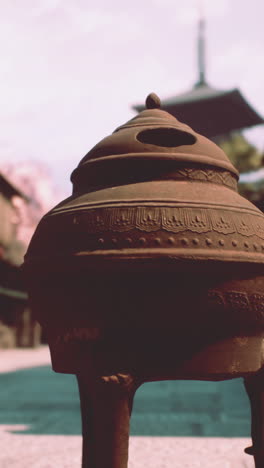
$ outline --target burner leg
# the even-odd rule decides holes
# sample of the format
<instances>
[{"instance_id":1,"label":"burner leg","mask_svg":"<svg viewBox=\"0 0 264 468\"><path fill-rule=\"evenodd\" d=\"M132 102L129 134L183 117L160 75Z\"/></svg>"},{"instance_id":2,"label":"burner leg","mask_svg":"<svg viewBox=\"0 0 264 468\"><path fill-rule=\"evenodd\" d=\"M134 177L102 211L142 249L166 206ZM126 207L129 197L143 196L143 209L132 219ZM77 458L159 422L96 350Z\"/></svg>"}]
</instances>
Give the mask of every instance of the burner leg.
<instances>
[{"instance_id":1,"label":"burner leg","mask_svg":"<svg viewBox=\"0 0 264 468\"><path fill-rule=\"evenodd\" d=\"M244 379L245 387L250 401L251 407L251 431L253 446L245 449L245 452L249 454L254 456L255 464L256 468L264 468L264 372L262 371L250 377Z\"/></svg>"},{"instance_id":2,"label":"burner leg","mask_svg":"<svg viewBox=\"0 0 264 468\"><path fill-rule=\"evenodd\" d=\"M130 417L133 403L133 399L136 389L139 385L135 383L135 379L130 375L116 374L117 375L99 377L91 379L83 375L77 375L80 397L82 420L83 444L83 455L82 468L127 468L128 458L129 432Z\"/></svg>"}]
</instances>

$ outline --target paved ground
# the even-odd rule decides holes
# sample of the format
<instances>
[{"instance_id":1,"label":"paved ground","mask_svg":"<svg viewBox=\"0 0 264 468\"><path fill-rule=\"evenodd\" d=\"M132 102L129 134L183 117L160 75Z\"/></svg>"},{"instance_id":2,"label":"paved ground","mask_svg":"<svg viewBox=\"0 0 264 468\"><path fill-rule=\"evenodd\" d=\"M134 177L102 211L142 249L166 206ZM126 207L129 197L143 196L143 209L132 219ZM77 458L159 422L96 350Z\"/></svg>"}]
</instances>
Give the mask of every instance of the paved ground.
<instances>
[{"instance_id":1,"label":"paved ground","mask_svg":"<svg viewBox=\"0 0 264 468\"><path fill-rule=\"evenodd\" d=\"M241 381L235 380L221 383L205 382L159 382L145 385L139 389L136 397L131 426L130 459L129 468L166 468L253 468L253 459L243 453L243 448L249 445L250 421L249 405ZM0 368L0 468L80 468L81 441L79 403L76 382L73 376L55 374L50 370L48 348L42 347L37 350L11 350L1 351Z\"/></svg>"}]
</instances>

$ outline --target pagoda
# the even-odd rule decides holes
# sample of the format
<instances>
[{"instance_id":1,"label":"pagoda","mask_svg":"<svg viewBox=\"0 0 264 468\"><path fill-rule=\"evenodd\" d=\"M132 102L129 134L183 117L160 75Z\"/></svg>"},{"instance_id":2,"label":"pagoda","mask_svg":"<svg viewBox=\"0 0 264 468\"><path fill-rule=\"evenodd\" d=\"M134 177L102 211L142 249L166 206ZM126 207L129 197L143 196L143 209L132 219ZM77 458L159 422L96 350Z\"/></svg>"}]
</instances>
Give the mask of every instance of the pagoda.
<instances>
[{"instance_id":1,"label":"pagoda","mask_svg":"<svg viewBox=\"0 0 264 468\"><path fill-rule=\"evenodd\" d=\"M198 66L199 74L198 79L193 88L188 91L164 100L162 100L162 109L170 113L179 120L185 122L197 132L209 138L216 140L220 140L232 132L258 125L264 123L264 119L252 108L237 88L229 90L220 90L212 87L206 82L205 63L205 18L201 16L198 23ZM133 109L140 111L144 109L144 105L135 105Z\"/></svg>"}]
</instances>

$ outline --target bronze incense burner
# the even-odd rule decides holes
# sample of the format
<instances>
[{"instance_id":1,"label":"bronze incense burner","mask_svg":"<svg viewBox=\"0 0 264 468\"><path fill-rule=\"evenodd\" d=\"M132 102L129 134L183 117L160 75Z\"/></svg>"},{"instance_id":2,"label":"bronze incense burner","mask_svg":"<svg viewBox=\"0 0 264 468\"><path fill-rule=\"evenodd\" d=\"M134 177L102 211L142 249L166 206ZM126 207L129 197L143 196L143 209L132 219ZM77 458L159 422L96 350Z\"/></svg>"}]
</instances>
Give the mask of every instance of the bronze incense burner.
<instances>
[{"instance_id":1,"label":"bronze incense burner","mask_svg":"<svg viewBox=\"0 0 264 468\"><path fill-rule=\"evenodd\" d=\"M33 237L25 259L24 268L28 281L32 306L48 337L53 369L57 372L77 374L79 384L83 425L83 468L127 468L129 423L134 393L139 385L147 381L179 379L221 380L244 376L252 407L252 427L253 447L246 450L254 455L257 468L264 467L264 430L262 405L264 385L262 374L263 357L264 279L264 215L237 192L238 173L220 148L159 108L160 102L156 95L150 94L146 101L146 109L95 146L82 160L72 175L73 195L58 205L42 219Z\"/></svg>"}]
</instances>

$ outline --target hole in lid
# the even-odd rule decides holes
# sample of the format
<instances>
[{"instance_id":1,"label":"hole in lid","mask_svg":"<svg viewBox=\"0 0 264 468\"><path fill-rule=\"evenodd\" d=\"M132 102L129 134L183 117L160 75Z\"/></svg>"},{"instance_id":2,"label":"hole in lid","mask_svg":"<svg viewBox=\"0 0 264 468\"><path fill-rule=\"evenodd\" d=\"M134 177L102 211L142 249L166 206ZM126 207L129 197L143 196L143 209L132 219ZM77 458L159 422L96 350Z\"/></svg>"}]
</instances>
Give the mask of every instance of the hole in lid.
<instances>
[{"instance_id":1,"label":"hole in lid","mask_svg":"<svg viewBox=\"0 0 264 468\"><path fill-rule=\"evenodd\" d=\"M196 137L190 133L180 130L173 128L156 128L154 129L149 129L141 131L137 136L137 140L143 143L148 144L154 145L162 147L176 147L184 145L193 145L196 141Z\"/></svg>"}]
</instances>

